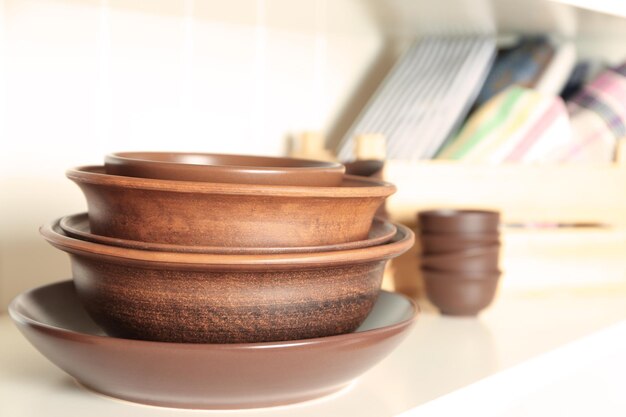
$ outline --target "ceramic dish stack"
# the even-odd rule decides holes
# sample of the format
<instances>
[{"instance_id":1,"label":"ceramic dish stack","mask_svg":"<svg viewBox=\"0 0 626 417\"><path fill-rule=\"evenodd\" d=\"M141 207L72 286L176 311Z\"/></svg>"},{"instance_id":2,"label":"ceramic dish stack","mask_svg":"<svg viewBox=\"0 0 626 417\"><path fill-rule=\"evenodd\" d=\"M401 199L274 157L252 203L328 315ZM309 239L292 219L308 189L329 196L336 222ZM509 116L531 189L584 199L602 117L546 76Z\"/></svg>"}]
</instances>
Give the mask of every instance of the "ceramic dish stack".
<instances>
[{"instance_id":1,"label":"ceramic dish stack","mask_svg":"<svg viewBox=\"0 0 626 417\"><path fill-rule=\"evenodd\" d=\"M498 267L500 243L499 236L499 212L484 210L431 210L418 213L418 220L422 250L421 265L427 296L444 314L455 315L475 315L489 305L493 299L501 273Z\"/></svg>"},{"instance_id":2,"label":"ceramic dish stack","mask_svg":"<svg viewBox=\"0 0 626 417\"><path fill-rule=\"evenodd\" d=\"M374 218L375 211L396 188L382 181L346 175L341 164L293 159L204 154L156 153L125 153L106 156L105 165L70 169L66 175L80 187L87 199L88 213L64 217L40 228L45 240L70 255L74 280L22 293L9 309L21 330L42 353L88 387L111 396L151 404L192 408L241 408L291 403L337 391L388 353L399 343L416 317L416 305L403 296L380 291L385 263L412 247L414 236L407 228Z\"/></svg>"}]
</instances>

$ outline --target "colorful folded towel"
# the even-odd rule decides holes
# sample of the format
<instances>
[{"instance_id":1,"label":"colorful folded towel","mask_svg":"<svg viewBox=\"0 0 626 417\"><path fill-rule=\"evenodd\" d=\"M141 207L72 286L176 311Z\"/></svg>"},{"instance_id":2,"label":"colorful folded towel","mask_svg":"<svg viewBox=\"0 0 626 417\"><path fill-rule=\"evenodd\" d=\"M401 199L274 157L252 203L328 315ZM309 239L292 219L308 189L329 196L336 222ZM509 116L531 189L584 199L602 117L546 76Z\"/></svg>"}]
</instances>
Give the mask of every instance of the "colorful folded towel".
<instances>
[{"instance_id":1,"label":"colorful folded towel","mask_svg":"<svg viewBox=\"0 0 626 417\"><path fill-rule=\"evenodd\" d=\"M547 162L554 149L558 149L568 142L571 135L570 126L565 105L559 97L515 86L500 93L488 101L472 115L453 142L439 153L438 158L490 163L513 162Z\"/></svg>"},{"instance_id":2,"label":"colorful folded towel","mask_svg":"<svg viewBox=\"0 0 626 417\"><path fill-rule=\"evenodd\" d=\"M618 139L626 137L626 63L620 66L603 72L571 99L567 103L573 129L573 138L557 155L558 160L565 162L605 162L613 160Z\"/></svg>"}]
</instances>

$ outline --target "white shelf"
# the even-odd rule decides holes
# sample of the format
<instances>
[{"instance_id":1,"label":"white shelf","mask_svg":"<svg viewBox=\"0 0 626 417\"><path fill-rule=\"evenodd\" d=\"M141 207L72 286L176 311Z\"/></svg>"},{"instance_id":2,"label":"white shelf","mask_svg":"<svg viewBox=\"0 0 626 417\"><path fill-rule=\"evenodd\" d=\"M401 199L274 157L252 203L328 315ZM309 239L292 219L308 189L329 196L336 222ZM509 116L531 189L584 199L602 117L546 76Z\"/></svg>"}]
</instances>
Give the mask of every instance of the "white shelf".
<instances>
[{"instance_id":1,"label":"white shelf","mask_svg":"<svg viewBox=\"0 0 626 417\"><path fill-rule=\"evenodd\" d=\"M515 366L524 368L528 362L530 374L537 366L527 361L568 343L592 334L615 323L626 322L626 285L619 289L590 291L586 293L535 293L527 295L503 294L479 319L442 317L432 311L428 305L422 305L424 310L416 326L402 345L385 360L365 374L346 390L330 397L302 404L263 410L240 411L235 413L238 417L271 416L346 416L377 417L394 416L411 409L430 411L454 406L455 398L468 398L463 393L466 386L487 377L495 377ZM190 416L190 412L137 405L103 397L79 387L66 375L34 350L5 316L0 316L0 333L3 339L0 348L0 415L15 417L70 417L87 415L94 417ZM486 384L484 390L468 387L483 398L487 397L494 384ZM525 394L537 383L531 379L515 383L525 386ZM193 416L234 415L230 413L206 412L198 411ZM549 389L558 391L560 387L553 384ZM448 403L445 395L455 393ZM433 407L428 403L439 398ZM577 399L571 398L570 409ZM603 352L594 352L600 357Z\"/></svg>"}]
</instances>

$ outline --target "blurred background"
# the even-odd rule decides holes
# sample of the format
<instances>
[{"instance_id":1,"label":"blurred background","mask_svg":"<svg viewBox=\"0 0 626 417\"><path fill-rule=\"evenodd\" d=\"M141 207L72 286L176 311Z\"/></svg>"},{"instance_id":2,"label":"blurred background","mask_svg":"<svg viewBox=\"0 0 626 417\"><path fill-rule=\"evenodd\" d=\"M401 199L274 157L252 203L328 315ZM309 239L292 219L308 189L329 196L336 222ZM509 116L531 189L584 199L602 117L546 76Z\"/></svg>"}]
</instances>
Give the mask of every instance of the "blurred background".
<instances>
[{"instance_id":1,"label":"blurred background","mask_svg":"<svg viewBox=\"0 0 626 417\"><path fill-rule=\"evenodd\" d=\"M281 155L293 152L304 133L313 132L342 160L353 160L353 137L367 132L385 135L388 155L384 176L400 189L387 205L393 219L414 225L417 209L446 206L501 208L507 225L503 238L504 290L623 283L626 267L621 260L626 243L623 227L626 223L626 175L620 155L621 120L626 119L626 88L617 80L603 106L592 107L579 92L609 69L615 75L626 58L626 6L622 1L598 0L445 0L336 0L0 0L0 308L4 309L12 297L30 287L70 276L67 256L49 247L38 235L38 226L56 217L86 210L82 194L63 174L69 167L102 163L105 153L128 150L166 150ZM515 132L508 127L492 132L491 145L476 150L453 143L474 143L484 121L517 118L522 107L520 128L530 132L511 145ZM392 285L406 293L419 294L415 251L396 266L407 272ZM498 110L512 86L521 85L529 101L508 113ZM588 123L602 126L595 147L585 148L585 110L602 114ZM509 153L525 140L548 145L534 152ZM541 118L554 101L557 117ZM519 75L509 73L506 65L529 70ZM402 118L403 112L420 115L418 119ZM445 72L456 67L447 83Z\"/></svg>"}]
</instances>

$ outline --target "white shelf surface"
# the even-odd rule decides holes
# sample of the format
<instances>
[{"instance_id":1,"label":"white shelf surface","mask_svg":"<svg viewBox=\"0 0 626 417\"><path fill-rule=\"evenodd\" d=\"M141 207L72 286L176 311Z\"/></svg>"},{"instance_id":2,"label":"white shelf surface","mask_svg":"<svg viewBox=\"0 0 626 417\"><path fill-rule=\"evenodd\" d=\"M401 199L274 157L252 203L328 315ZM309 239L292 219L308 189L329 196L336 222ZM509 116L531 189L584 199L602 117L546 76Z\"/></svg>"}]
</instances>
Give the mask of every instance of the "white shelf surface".
<instances>
[{"instance_id":1,"label":"white shelf surface","mask_svg":"<svg viewBox=\"0 0 626 417\"><path fill-rule=\"evenodd\" d=\"M301 404L267 409L234 411L228 412L176 410L143 406L107 398L83 389L31 347L5 315L0 316L0 415L15 417L45 416L54 417L92 416L214 416L218 415L247 416L392 416L407 412L411 415L444 415L456 406L463 405L470 414L483 406L475 398L488 398L511 383L514 389L500 409L492 408L492 416L499 410L507 415L526 415L523 410L558 410L567 397L567 408L575 411L577 402L593 403L594 388L599 390L605 405L612 393L588 376L603 371L604 381L618 380L626 367L626 359L614 351L626 343L626 287L622 285L609 288L509 293L505 292L478 318L451 318L438 315L426 303L416 326L402 345L387 358L356 381L347 389L333 396ZM566 378L562 371L567 364L591 364L593 357L605 361L593 368L570 368L574 378ZM622 416L626 412L626 403L609 403L610 409ZM570 396L567 391L574 388L587 392L587 396ZM543 380L542 362L550 378ZM528 403L515 403L515 398ZM533 391L543 386L545 390Z\"/></svg>"}]
</instances>

